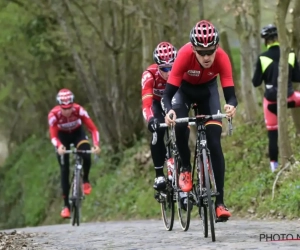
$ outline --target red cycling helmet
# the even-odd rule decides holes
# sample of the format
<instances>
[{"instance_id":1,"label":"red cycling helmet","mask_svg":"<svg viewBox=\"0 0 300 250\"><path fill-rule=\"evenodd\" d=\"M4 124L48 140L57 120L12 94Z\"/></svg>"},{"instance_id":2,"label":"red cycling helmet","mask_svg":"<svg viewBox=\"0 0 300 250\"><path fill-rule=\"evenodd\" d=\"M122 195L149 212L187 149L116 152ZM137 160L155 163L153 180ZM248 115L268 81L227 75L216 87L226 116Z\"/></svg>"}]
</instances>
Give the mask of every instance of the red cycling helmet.
<instances>
[{"instance_id":1,"label":"red cycling helmet","mask_svg":"<svg viewBox=\"0 0 300 250\"><path fill-rule=\"evenodd\" d=\"M160 66L171 66L174 62L177 56L177 50L171 43L167 42L162 42L158 44L153 53L153 58L156 64Z\"/></svg>"},{"instance_id":2,"label":"red cycling helmet","mask_svg":"<svg viewBox=\"0 0 300 250\"><path fill-rule=\"evenodd\" d=\"M66 89L61 89L58 93L56 99L59 105L63 108L68 108L72 107L74 100L74 96L72 92L70 90Z\"/></svg>"},{"instance_id":3,"label":"red cycling helmet","mask_svg":"<svg viewBox=\"0 0 300 250\"><path fill-rule=\"evenodd\" d=\"M193 46L200 47L207 47L211 46L216 45L219 43L219 35L217 29L215 28L213 24L208 21L204 20L201 20L193 27L190 33L190 40L193 45Z\"/></svg>"}]
</instances>

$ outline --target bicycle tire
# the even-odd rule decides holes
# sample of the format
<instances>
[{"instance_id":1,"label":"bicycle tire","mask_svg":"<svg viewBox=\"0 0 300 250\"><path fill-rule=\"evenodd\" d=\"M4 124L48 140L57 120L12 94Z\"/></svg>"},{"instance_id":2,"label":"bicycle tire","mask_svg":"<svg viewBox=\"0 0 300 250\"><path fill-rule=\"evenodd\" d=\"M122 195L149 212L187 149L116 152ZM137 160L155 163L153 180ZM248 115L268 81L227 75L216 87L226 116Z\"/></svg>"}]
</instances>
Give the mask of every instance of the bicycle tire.
<instances>
[{"instance_id":1,"label":"bicycle tire","mask_svg":"<svg viewBox=\"0 0 300 250\"><path fill-rule=\"evenodd\" d=\"M72 202L71 209L71 219L72 225L73 227L76 223L77 214L77 210L76 206L74 202Z\"/></svg>"},{"instance_id":2,"label":"bicycle tire","mask_svg":"<svg viewBox=\"0 0 300 250\"><path fill-rule=\"evenodd\" d=\"M203 223L203 234L206 239L208 236L208 221L207 206L203 204L202 203L199 207L199 215Z\"/></svg>"},{"instance_id":3,"label":"bicycle tire","mask_svg":"<svg viewBox=\"0 0 300 250\"><path fill-rule=\"evenodd\" d=\"M202 192L201 194L200 191L200 187L198 193L199 205L198 212L203 225L203 234L206 239L208 236L208 220L207 207L203 202ZM205 182L203 179L203 174L204 168L202 164L201 163L201 159L199 155L197 161L197 165L201 166L197 169L199 169L198 176L197 174L198 182L196 182L200 185L202 185L202 188L205 188Z\"/></svg>"},{"instance_id":4,"label":"bicycle tire","mask_svg":"<svg viewBox=\"0 0 300 250\"><path fill-rule=\"evenodd\" d=\"M210 220L211 237L213 242L215 242L215 237L214 212L213 210L214 208L212 201L210 183L210 179L208 171L207 158L207 154L206 149L203 149L202 151L203 163L204 167L205 183L207 195L207 203ZM210 167L212 167L211 165Z\"/></svg>"},{"instance_id":5,"label":"bicycle tire","mask_svg":"<svg viewBox=\"0 0 300 250\"><path fill-rule=\"evenodd\" d=\"M181 227L183 231L187 231L189 228L190 222L190 218L192 205L190 199L190 192L187 192L187 198L186 196L187 201L186 212L186 219L184 222L183 215L183 211L185 211L186 210L182 209L181 198L179 193L183 191L177 191L176 197L177 203L177 207L178 215ZM176 157L174 161L174 169L176 172L176 186L179 187L179 170L181 166L180 160Z\"/></svg>"},{"instance_id":6,"label":"bicycle tire","mask_svg":"<svg viewBox=\"0 0 300 250\"><path fill-rule=\"evenodd\" d=\"M175 212L174 208L173 191L172 185L169 180L167 184L167 185L166 197L163 198L163 202L161 204L161 209L162 217L165 227L165 228L167 231L171 231L173 229L174 221L174 216ZM167 213L167 209L169 209L170 214L168 219Z\"/></svg>"},{"instance_id":7,"label":"bicycle tire","mask_svg":"<svg viewBox=\"0 0 300 250\"><path fill-rule=\"evenodd\" d=\"M81 206L82 188L82 182L80 174L80 171L76 171L74 180L76 185L75 186L73 181L72 186L72 199L71 214L72 224L74 227L75 223L78 227L80 225L81 211ZM74 190L75 189L77 190Z\"/></svg>"}]
</instances>

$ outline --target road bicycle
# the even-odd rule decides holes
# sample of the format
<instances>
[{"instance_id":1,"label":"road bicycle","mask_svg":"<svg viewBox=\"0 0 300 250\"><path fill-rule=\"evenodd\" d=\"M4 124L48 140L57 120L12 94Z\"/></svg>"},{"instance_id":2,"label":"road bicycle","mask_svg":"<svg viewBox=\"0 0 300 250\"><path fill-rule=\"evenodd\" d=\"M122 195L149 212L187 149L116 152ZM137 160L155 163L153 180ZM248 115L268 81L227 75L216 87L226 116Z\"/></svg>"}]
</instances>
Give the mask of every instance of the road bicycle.
<instances>
[{"instance_id":1,"label":"road bicycle","mask_svg":"<svg viewBox=\"0 0 300 250\"><path fill-rule=\"evenodd\" d=\"M79 150L75 148L73 144L72 143L69 147L73 149L67 150L66 149L65 154L73 154L74 156L74 166L73 170L72 179L69 198L71 214L71 223L74 227L75 224L80 225L81 213L81 206L85 196L84 195L83 189L82 168L82 159L80 155L78 154L83 154L87 153L88 154L92 153L92 150ZM61 163L63 166L64 162L64 158L62 154L61 159Z\"/></svg>"},{"instance_id":2,"label":"road bicycle","mask_svg":"<svg viewBox=\"0 0 300 250\"><path fill-rule=\"evenodd\" d=\"M210 221L211 236L213 243L215 240L215 227L214 223L227 221L229 218L217 218L215 212L214 199L219 193L217 192L213 169L211 159L210 152L207 146L206 131L206 122L211 119L214 120L226 118L228 121L229 135L232 135L232 118L227 118L227 115L219 112L217 114L209 115L199 115L197 105L193 103L192 107L196 116L192 117L179 118L175 120L175 123L189 123L189 125L196 125L197 131L197 137L194 158L194 162L192 168L192 174L193 188L187 197L187 208L188 214L186 224L182 224L183 229L188 230L192 205L196 205L198 207L198 211L203 224L203 229L204 237L208 237L208 216ZM174 155L177 156L175 163L180 166L180 160L178 152L176 148L174 126L170 126L173 133L171 136L172 145L175 150ZM178 168L175 168L175 182L178 181ZM159 127L163 127L167 126L164 122Z\"/></svg>"},{"instance_id":3,"label":"road bicycle","mask_svg":"<svg viewBox=\"0 0 300 250\"><path fill-rule=\"evenodd\" d=\"M233 134L232 133L232 118L227 118L227 115L219 112L219 110L217 114L209 115L199 115L197 105L193 103L192 107L194 111L195 117L189 117L176 119L176 123L181 122L194 122L196 126L197 130L197 137L194 156L194 160L192 168L192 174L193 188L191 192L193 199L192 197L193 204L197 206L201 221L202 219L204 237L208 237L208 216L209 220L212 242L216 241L215 232L215 227L214 223L220 222L224 222L228 220L228 218L216 218L214 198L219 194L217 190L215 181L210 152L207 146L206 131L206 122L211 119L216 120L226 118L228 121L229 135Z\"/></svg>"},{"instance_id":4,"label":"road bicycle","mask_svg":"<svg viewBox=\"0 0 300 250\"><path fill-rule=\"evenodd\" d=\"M166 186L165 190L159 191L155 194L155 198L161 205L161 209L162 217L166 230L171 231L173 227L174 221L175 207L175 203L177 203L177 210L180 223L182 230L187 231L189 227L190 223L190 216L192 208L192 203L190 200L190 192L184 192L180 189L179 184L179 178L181 163L179 155L176 144L175 127L171 126L166 129L165 138L165 143L167 151L165 164L168 160L173 159L174 163L173 169L168 169L169 172L171 170L171 174L167 176L166 181ZM154 145L157 139L156 135L158 134L154 133L152 143ZM159 127L168 127L165 123L161 123ZM193 122L189 124L193 126Z\"/></svg>"}]
</instances>

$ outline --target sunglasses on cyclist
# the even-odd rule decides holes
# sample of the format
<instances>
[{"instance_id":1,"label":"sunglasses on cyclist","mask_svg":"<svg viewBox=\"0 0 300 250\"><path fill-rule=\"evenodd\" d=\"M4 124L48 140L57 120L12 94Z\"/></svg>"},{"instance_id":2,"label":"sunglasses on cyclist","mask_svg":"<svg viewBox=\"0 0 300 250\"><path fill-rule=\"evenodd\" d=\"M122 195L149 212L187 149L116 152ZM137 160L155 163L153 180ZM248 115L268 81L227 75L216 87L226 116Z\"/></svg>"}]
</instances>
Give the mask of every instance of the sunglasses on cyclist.
<instances>
[{"instance_id":1,"label":"sunglasses on cyclist","mask_svg":"<svg viewBox=\"0 0 300 250\"><path fill-rule=\"evenodd\" d=\"M162 70L163 72L167 72L171 71L172 67L163 67L158 69Z\"/></svg>"},{"instance_id":2,"label":"sunglasses on cyclist","mask_svg":"<svg viewBox=\"0 0 300 250\"><path fill-rule=\"evenodd\" d=\"M198 53L197 54L204 57L206 55L210 56L211 55L216 51L216 47L215 49L207 50L194 50Z\"/></svg>"}]
</instances>

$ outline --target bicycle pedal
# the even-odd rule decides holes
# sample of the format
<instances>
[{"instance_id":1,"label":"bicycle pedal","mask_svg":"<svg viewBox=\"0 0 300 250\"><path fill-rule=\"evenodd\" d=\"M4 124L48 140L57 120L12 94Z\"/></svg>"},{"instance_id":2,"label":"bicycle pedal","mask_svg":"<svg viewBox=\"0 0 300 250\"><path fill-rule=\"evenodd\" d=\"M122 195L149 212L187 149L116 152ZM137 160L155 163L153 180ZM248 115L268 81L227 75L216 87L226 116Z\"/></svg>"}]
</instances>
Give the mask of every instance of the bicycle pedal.
<instances>
[{"instance_id":1,"label":"bicycle pedal","mask_svg":"<svg viewBox=\"0 0 300 250\"><path fill-rule=\"evenodd\" d=\"M154 196L155 199L160 203L164 202L163 201L163 198L162 200L160 193L156 193Z\"/></svg>"}]
</instances>

